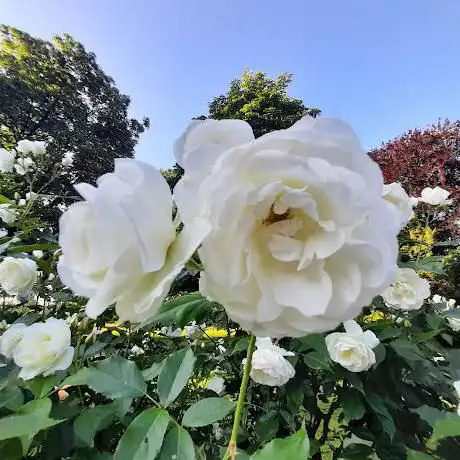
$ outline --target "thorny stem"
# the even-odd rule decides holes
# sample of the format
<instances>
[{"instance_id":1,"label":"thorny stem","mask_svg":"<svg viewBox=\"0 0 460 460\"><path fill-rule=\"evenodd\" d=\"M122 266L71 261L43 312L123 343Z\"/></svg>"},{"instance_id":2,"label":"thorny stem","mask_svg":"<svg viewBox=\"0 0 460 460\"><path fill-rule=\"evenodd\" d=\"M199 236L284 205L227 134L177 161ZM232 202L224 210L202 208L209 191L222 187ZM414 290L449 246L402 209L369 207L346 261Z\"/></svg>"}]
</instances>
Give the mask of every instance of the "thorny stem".
<instances>
[{"instance_id":1,"label":"thorny stem","mask_svg":"<svg viewBox=\"0 0 460 460\"><path fill-rule=\"evenodd\" d=\"M249 339L249 342L247 350L247 356L244 368L240 389L237 405L235 412L234 420L231 437L225 457L225 459L230 458L231 460L235 460L236 455L238 432L245 400L246 391L249 379L249 375L251 370L252 356L254 352L256 338L252 334Z\"/></svg>"}]
</instances>

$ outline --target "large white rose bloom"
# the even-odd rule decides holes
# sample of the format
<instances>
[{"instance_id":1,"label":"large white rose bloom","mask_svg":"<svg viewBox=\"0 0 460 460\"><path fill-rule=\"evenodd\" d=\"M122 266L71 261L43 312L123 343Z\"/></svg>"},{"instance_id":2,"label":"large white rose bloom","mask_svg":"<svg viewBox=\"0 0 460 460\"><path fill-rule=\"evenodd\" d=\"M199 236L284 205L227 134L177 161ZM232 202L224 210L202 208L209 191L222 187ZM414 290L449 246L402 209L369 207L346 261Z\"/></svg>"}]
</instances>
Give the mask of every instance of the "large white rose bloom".
<instances>
[{"instance_id":1,"label":"large white rose bloom","mask_svg":"<svg viewBox=\"0 0 460 460\"><path fill-rule=\"evenodd\" d=\"M305 117L288 129L267 134L255 140L246 122L233 120L195 122L176 146L184 149L181 155L177 154L185 169L185 174L174 191L180 214L186 223L200 215L210 220L213 230L203 243L200 253L204 268L200 283L201 293L223 304L231 319L258 336L301 336L311 332L334 329L339 323L358 315L362 307L391 282L396 268L397 239L400 223L397 211L382 198L383 181L381 171L363 150L350 127L338 120Z\"/></svg>"},{"instance_id":2,"label":"large white rose bloom","mask_svg":"<svg viewBox=\"0 0 460 460\"><path fill-rule=\"evenodd\" d=\"M421 308L424 302L430 295L430 286L428 281L420 277L413 268L398 268L397 274L391 285L384 290L381 294L386 305L390 307L402 310L415 310Z\"/></svg>"},{"instance_id":3,"label":"large white rose bloom","mask_svg":"<svg viewBox=\"0 0 460 460\"><path fill-rule=\"evenodd\" d=\"M391 206L395 206L400 216L401 224L401 229L411 220L414 215L413 206L414 206L413 201L408 195L403 188L400 183L396 182L384 185L383 190L383 197Z\"/></svg>"},{"instance_id":4,"label":"large white rose bloom","mask_svg":"<svg viewBox=\"0 0 460 460\"><path fill-rule=\"evenodd\" d=\"M18 323L11 325L0 337L0 354L4 355L6 358L11 359L13 354L14 350L22 338L24 332L27 327L24 323Z\"/></svg>"},{"instance_id":5,"label":"large white rose bloom","mask_svg":"<svg viewBox=\"0 0 460 460\"><path fill-rule=\"evenodd\" d=\"M25 293L31 290L37 279L37 275L38 275L36 262L30 259L10 257L9 256L4 258L0 264L0 284L4 291L11 295Z\"/></svg>"},{"instance_id":6,"label":"large white rose bloom","mask_svg":"<svg viewBox=\"0 0 460 460\"><path fill-rule=\"evenodd\" d=\"M286 356L294 356L294 353L286 350L276 345L274 345L269 337L256 338L256 349L253 354L251 364L250 377L257 383L269 386L281 386L287 383L295 374L295 370L291 363L284 358Z\"/></svg>"},{"instance_id":7,"label":"large white rose bloom","mask_svg":"<svg viewBox=\"0 0 460 460\"><path fill-rule=\"evenodd\" d=\"M373 349L379 344L379 340L372 331L367 331L363 332L362 328L354 320L344 322L345 333L336 332L327 335L325 339L328 352L332 360L348 370L352 372L360 372L368 370L377 361Z\"/></svg>"},{"instance_id":8,"label":"large white rose bloom","mask_svg":"<svg viewBox=\"0 0 460 460\"><path fill-rule=\"evenodd\" d=\"M185 227L177 239L175 227L172 220L172 198L168 185L157 169L145 163L130 159L117 159L114 173L105 174L97 180L97 188L85 183L78 184L75 188L85 200L71 205L61 218L59 242L64 252L57 267L62 282L78 294L89 298L86 308L87 316L94 318L101 314L106 308L115 303L116 311L121 321L145 322L154 316L174 279L195 250L206 232L206 226L197 221Z\"/></svg>"},{"instance_id":9,"label":"large white rose bloom","mask_svg":"<svg viewBox=\"0 0 460 460\"><path fill-rule=\"evenodd\" d=\"M36 323L25 328L19 342L14 348L12 354L13 359L16 365L22 368L18 376L26 381L40 375L48 376L58 370L64 370L68 368L72 362L74 352L74 348L70 346L71 340L71 334L69 326L64 319L49 318L43 323Z\"/></svg>"},{"instance_id":10,"label":"large white rose bloom","mask_svg":"<svg viewBox=\"0 0 460 460\"><path fill-rule=\"evenodd\" d=\"M422 190L421 195L420 201L428 204L435 205L448 205L452 204L452 199L448 199L450 192L447 191L438 186L433 188L427 187Z\"/></svg>"},{"instance_id":11,"label":"large white rose bloom","mask_svg":"<svg viewBox=\"0 0 460 460\"><path fill-rule=\"evenodd\" d=\"M12 172L13 170L16 155L15 152L9 152L6 150L2 148L0 148L0 172L7 173Z\"/></svg>"},{"instance_id":12,"label":"large white rose bloom","mask_svg":"<svg viewBox=\"0 0 460 460\"><path fill-rule=\"evenodd\" d=\"M16 150L24 155L29 155L29 154L37 156L45 155L46 151L46 142L42 141L31 141L26 139L18 142L16 148Z\"/></svg>"}]
</instances>

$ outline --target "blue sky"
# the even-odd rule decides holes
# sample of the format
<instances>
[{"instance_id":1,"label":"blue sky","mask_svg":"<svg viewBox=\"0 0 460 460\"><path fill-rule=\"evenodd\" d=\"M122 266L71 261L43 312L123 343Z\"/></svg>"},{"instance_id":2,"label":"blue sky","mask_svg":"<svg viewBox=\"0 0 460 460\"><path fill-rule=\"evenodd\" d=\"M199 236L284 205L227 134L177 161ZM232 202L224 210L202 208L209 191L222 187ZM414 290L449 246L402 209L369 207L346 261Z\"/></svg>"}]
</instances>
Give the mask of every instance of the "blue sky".
<instances>
[{"instance_id":1,"label":"blue sky","mask_svg":"<svg viewBox=\"0 0 460 460\"><path fill-rule=\"evenodd\" d=\"M264 71L273 76L286 71L293 73L295 79L290 91L293 96L303 99L306 105L320 107L325 115L343 118L354 127L366 148L378 145L412 127L426 125L439 117L460 118L460 61L457 53L460 48L460 2L455 0L145 0L0 0L0 22L12 25L46 39L57 33L68 32L95 53L102 68L116 80L118 87L132 98L132 114L138 117L150 116L152 128L143 136L136 149L136 156L159 167L168 167L173 163L172 142L183 130L192 116L206 113L208 102L215 96L225 92L230 81L247 69Z\"/></svg>"}]
</instances>

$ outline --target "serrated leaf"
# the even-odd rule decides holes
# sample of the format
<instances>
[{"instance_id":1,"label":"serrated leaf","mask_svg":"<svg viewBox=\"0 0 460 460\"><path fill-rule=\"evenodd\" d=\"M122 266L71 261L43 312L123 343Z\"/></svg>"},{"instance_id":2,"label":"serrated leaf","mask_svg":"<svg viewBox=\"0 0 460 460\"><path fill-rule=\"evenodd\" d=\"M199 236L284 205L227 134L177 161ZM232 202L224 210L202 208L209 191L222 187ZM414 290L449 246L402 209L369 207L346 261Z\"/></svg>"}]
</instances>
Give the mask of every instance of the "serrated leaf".
<instances>
[{"instance_id":1,"label":"serrated leaf","mask_svg":"<svg viewBox=\"0 0 460 460\"><path fill-rule=\"evenodd\" d=\"M164 363L162 360L162 362L154 363L148 368L143 370L142 373L143 377L145 381L150 381L157 377L160 373Z\"/></svg>"},{"instance_id":2,"label":"serrated leaf","mask_svg":"<svg viewBox=\"0 0 460 460\"><path fill-rule=\"evenodd\" d=\"M67 378L62 385L88 385L92 390L112 399L127 397L138 397L144 395L146 390L146 384L140 371L134 362L130 361L119 356L113 356L97 363L94 367L83 368L75 374Z\"/></svg>"},{"instance_id":3,"label":"serrated leaf","mask_svg":"<svg viewBox=\"0 0 460 460\"><path fill-rule=\"evenodd\" d=\"M372 367L375 369L378 365L384 361L386 357L386 350L384 344L380 343L377 347L373 349L375 355L376 361Z\"/></svg>"},{"instance_id":4,"label":"serrated leaf","mask_svg":"<svg viewBox=\"0 0 460 460\"><path fill-rule=\"evenodd\" d=\"M283 439L274 439L267 444L260 450L253 454L250 458L252 460L288 460L308 458L310 449L309 440L305 429L303 427L293 435Z\"/></svg>"},{"instance_id":5,"label":"serrated leaf","mask_svg":"<svg viewBox=\"0 0 460 460\"><path fill-rule=\"evenodd\" d=\"M111 424L114 419L116 412L118 408L116 404L114 403L105 405L92 407L84 410L75 420L73 425L74 429L75 437L85 445L92 447L94 446L94 437L98 431L102 430Z\"/></svg>"},{"instance_id":6,"label":"serrated leaf","mask_svg":"<svg viewBox=\"0 0 460 460\"><path fill-rule=\"evenodd\" d=\"M314 334L310 334L304 337L299 338L300 345L297 352L309 351L308 350L316 351L323 355L327 356L328 354L324 334L315 333Z\"/></svg>"},{"instance_id":7,"label":"serrated leaf","mask_svg":"<svg viewBox=\"0 0 460 460\"><path fill-rule=\"evenodd\" d=\"M401 336L402 331L400 328L396 327L389 327L382 330L379 335L379 339L381 342L384 341L396 338Z\"/></svg>"},{"instance_id":8,"label":"serrated leaf","mask_svg":"<svg viewBox=\"0 0 460 460\"><path fill-rule=\"evenodd\" d=\"M357 390L353 389L350 389L343 393L341 398L342 402L342 406L344 413L345 417L349 420L356 420L360 419L364 416L365 412L365 407L362 400L361 394Z\"/></svg>"},{"instance_id":9,"label":"serrated leaf","mask_svg":"<svg viewBox=\"0 0 460 460\"><path fill-rule=\"evenodd\" d=\"M405 265L419 271L424 271L434 273L441 275L447 275L443 267L442 257L438 256L431 256L418 261L410 261Z\"/></svg>"},{"instance_id":10,"label":"serrated leaf","mask_svg":"<svg viewBox=\"0 0 460 460\"><path fill-rule=\"evenodd\" d=\"M304 363L309 367L316 370L326 370L330 368L330 361L327 355L322 354L317 351L314 351L307 354L303 357Z\"/></svg>"},{"instance_id":11,"label":"serrated leaf","mask_svg":"<svg viewBox=\"0 0 460 460\"><path fill-rule=\"evenodd\" d=\"M169 356L164 360L164 364L159 375L157 385L157 390L160 401L161 404L166 407L174 401L183 389L192 373L194 364L196 359L191 349L182 349Z\"/></svg>"},{"instance_id":12,"label":"serrated leaf","mask_svg":"<svg viewBox=\"0 0 460 460\"><path fill-rule=\"evenodd\" d=\"M164 440L158 460L195 460L196 458L194 444L188 432L180 426L174 425L167 434Z\"/></svg>"},{"instance_id":13,"label":"serrated leaf","mask_svg":"<svg viewBox=\"0 0 460 460\"><path fill-rule=\"evenodd\" d=\"M184 414L182 421L183 425L191 427L199 427L209 425L222 419L230 413L235 407L236 403L230 399L224 398L212 397L203 399L190 406Z\"/></svg>"},{"instance_id":14,"label":"serrated leaf","mask_svg":"<svg viewBox=\"0 0 460 460\"><path fill-rule=\"evenodd\" d=\"M169 422L169 416L167 412L163 410L155 408L151 408L144 411L137 416L128 427L119 442L114 455L114 460L151 460L155 458L160 451Z\"/></svg>"}]
</instances>

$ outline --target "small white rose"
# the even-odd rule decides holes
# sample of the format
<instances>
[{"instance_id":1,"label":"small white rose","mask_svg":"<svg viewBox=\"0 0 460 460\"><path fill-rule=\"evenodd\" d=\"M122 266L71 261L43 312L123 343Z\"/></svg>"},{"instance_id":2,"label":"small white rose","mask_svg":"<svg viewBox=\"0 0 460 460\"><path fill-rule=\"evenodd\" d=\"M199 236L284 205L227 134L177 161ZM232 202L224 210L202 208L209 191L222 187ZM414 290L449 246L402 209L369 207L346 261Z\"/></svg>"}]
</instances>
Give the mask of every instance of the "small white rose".
<instances>
[{"instance_id":1,"label":"small white rose","mask_svg":"<svg viewBox=\"0 0 460 460\"><path fill-rule=\"evenodd\" d=\"M38 197L38 194L34 192L27 192L25 195L27 201L34 200Z\"/></svg>"},{"instance_id":2,"label":"small white rose","mask_svg":"<svg viewBox=\"0 0 460 460\"><path fill-rule=\"evenodd\" d=\"M71 334L69 326L64 319L49 318L43 323L35 323L25 329L21 339L13 351L13 359L16 365L22 368L18 376L27 381L39 375L47 376L58 370L64 370L68 368L72 362L74 353L74 349L71 345Z\"/></svg>"},{"instance_id":3,"label":"small white rose","mask_svg":"<svg viewBox=\"0 0 460 460\"><path fill-rule=\"evenodd\" d=\"M213 391L218 394L224 393L225 389L225 380L220 376L213 376L211 378L207 384L207 389Z\"/></svg>"},{"instance_id":4,"label":"small white rose","mask_svg":"<svg viewBox=\"0 0 460 460\"><path fill-rule=\"evenodd\" d=\"M435 303L445 303L446 299L438 294L434 294L432 297L432 302Z\"/></svg>"},{"instance_id":5,"label":"small white rose","mask_svg":"<svg viewBox=\"0 0 460 460\"><path fill-rule=\"evenodd\" d=\"M42 141L32 141L25 139L27 140L22 140L17 143L16 150L24 155L29 155L29 154L37 156L45 155L46 151L46 142Z\"/></svg>"},{"instance_id":6,"label":"small white rose","mask_svg":"<svg viewBox=\"0 0 460 460\"><path fill-rule=\"evenodd\" d=\"M180 328L173 330L171 326L165 326L160 329L160 331L161 333L171 338L176 338L181 336L182 334L182 329Z\"/></svg>"},{"instance_id":7,"label":"small white rose","mask_svg":"<svg viewBox=\"0 0 460 460\"><path fill-rule=\"evenodd\" d=\"M401 222L401 229L412 219L414 215L413 206L411 199L405 191L401 184L397 182L392 183L384 185L382 197L389 203L396 208L399 214Z\"/></svg>"},{"instance_id":8,"label":"small white rose","mask_svg":"<svg viewBox=\"0 0 460 460\"><path fill-rule=\"evenodd\" d=\"M332 360L348 370L352 372L360 372L368 370L376 361L375 354L373 350L379 343L378 339L372 331L363 332L362 328L354 321L348 321L344 323L345 333L336 332L327 335L325 339L328 352Z\"/></svg>"},{"instance_id":9,"label":"small white rose","mask_svg":"<svg viewBox=\"0 0 460 460\"><path fill-rule=\"evenodd\" d=\"M17 323L12 325L0 336L0 354L4 355L8 359L12 358L13 352L15 348L18 344L22 338L24 332L27 326L23 323Z\"/></svg>"},{"instance_id":10,"label":"small white rose","mask_svg":"<svg viewBox=\"0 0 460 460\"><path fill-rule=\"evenodd\" d=\"M25 199L19 199L18 203L18 207L19 206L21 207L26 205L27 203Z\"/></svg>"},{"instance_id":11,"label":"small white rose","mask_svg":"<svg viewBox=\"0 0 460 460\"><path fill-rule=\"evenodd\" d=\"M446 303L447 309L451 309L455 307L456 303L456 300L454 299L448 299Z\"/></svg>"},{"instance_id":12,"label":"small white rose","mask_svg":"<svg viewBox=\"0 0 460 460\"><path fill-rule=\"evenodd\" d=\"M136 345L134 345L131 349L130 351L132 355L137 356L143 355L145 352L142 348Z\"/></svg>"},{"instance_id":13,"label":"small white rose","mask_svg":"<svg viewBox=\"0 0 460 460\"><path fill-rule=\"evenodd\" d=\"M42 250L34 250L33 252L32 250L32 255L37 259L39 259L43 257L44 253Z\"/></svg>"},{"instance_id":14,"label":"small white rose","mask_svg":"<svg viewBox=\"0 0 460 460\"><path fill-rule=\"evenodd\" d=\"M4 203L0 204L0 219L7 224L11 224L15 222L17 217L17 216L13 208L11 208L11 204L7 203Z\"/></svg>"},{"instance_id":15,"label":"small white rose","mask_svg":"<svg viewBox=\"0 0 460 460\"><path fill-rule=\"evenodd\" d=\"M447 191L438 186L434 188L427 187L422 190L421 195L420 201L432 205L448 205L452 204L453 199L448 199L450 192Z\"/></svg>"},{"instance_id":16,"label":"small white rose","mask_svg":"<svg viewBox=\"0 0 460 460\"><path fill-rule=\"evenodd\" d=\"M31 158L27 157L21 157L16 160L16 162L14 165L15 171L16 169L17 174L22 175L24 175L29 172L35 167L35 163Z\"/></svg>"},{"instance_id":17,"label":"small white rose","mask_svg":"<svg viewBox=\"0 0 460 460\"><path fill-rule=\"evenodd\" d=\"M7 173L13 172L14 164L16 156L15 152L9 152L6 150L2 148L0 148L0 172Z\"/></svg>"},{"instance_id":18,"label":"small white rose","mask_svg":"<svg viewBox=\"0 0 460 460\"><path fill-rule=\"evenodd\" d=\"M294 352L289 352L282 348L273 344L270 338L256 338L256 349L253 354L252 358L250 375L253 381L260 384L270 386L281 386L287 383L295 374L295 370L291 363L283 357L288 356L294 356Z\"/></svg>"},{"instance_id":19,"label":"small white rose","mask_svg":"<svg viewBox=\"0 0 460 460\"><path fill-rule=\"evenodd\" d=\"M26 293L31 290L37 279L37 264L32 259L16 258L8 256L4 258L0 265L0 286L10 295Z\"/></svg>"},{"instance_id":20,"label":"small white rose","mask_svg":"<svg viewBox=\"0 0 460 460\"><path fill-rule=\"evenodd\" d=\"M73 166L74 154L73 152L65 152L61 161L61 164L65 167L67 168Z\"/></svg>"},{"instance_id":21,"label":"small white rose","mask_svg":"<svg viewBox=\"0 0 460 460\"><path fill-rule=\"evenodd\" d=\"M460 318L454 317L447 317L447 320L450 328L455 332L459 332L460 330Z\"/></svg>"},{"instance_id":22,"label":"small white rose","mask_svg":"<svg viewBox=\"0 0 460 460\"><path fill-rule=\"evenodd\" d=\"M430 286L429 282L418 275L414 269L410 268L399 268L396 277L390 286L384 290L381 294L386 305L390 307L402 310L415 310L421 308L424 302L430 295Z\"/></svg>"}]
</instances>

